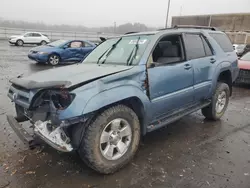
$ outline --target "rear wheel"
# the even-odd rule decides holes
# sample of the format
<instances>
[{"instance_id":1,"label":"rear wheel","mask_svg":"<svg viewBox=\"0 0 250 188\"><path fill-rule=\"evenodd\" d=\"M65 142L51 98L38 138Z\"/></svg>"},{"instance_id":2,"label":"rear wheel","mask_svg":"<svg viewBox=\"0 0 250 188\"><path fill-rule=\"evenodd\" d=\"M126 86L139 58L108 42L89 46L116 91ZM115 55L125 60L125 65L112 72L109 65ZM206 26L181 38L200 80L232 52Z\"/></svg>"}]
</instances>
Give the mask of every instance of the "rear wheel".
<instances>
[{"instance_id":1,"label":"rear wheel","mask_svg":"<svg viewBox=\"0 0 250 188\"><path fill-rule=\"evenodd\" d=\"M212 97L212 101L210 105L202 109L202 114L208 119L213 120L217 120L221 118L224 114L227 108L229 102L230 92L229 86L225 83L221 83L219 82L216 89L214 96Z\"/></svg>"},{"instance_id":2,"label":"rear wheel","mask_svg":"<svg viewBox=\"0 0 250 188\"><path fill-rule=\"evenodd\" d=\"M17 40L16 44L18 45L16 46L23 46L24 42L21 40Z\"/></svg>"},{"instance_id":3,"label":"rear wheel","mask_svg":"<svg viewBox=\"0 0 250 188\"><path fill-rule=\"evenodd\" d=\"M140 124L137 116L133 110L128 107L124 105L118 105L108 109L104 111L91 122L87 127L84 134L78 151L80 156L87 165L93 169L100 173L107 174L113 173L121 168L129 162L135 154L138 148L139 143L140 139Z\"/></svg>"},{"instance_id":4,"label":"rear wheel","mask_svg":"<svg viewBox=\"0 0 250 188\"><path fill-rule=\"evenodd\" d=\"M54 54L53 54L49 56L48 60L49 64L54 66L59 64L60 60L60 57L58 55Z\"/></svg>"},{"instance_id":5,"label":"rear wheel","mask_svg":"<svg viewBox=\"0 0 250 188\"><path fill-rule=\"evenodd\" d=\"M47 42L43 40L44 41L41 41L40 45L46 45L47 43Z\"/></svg>"}]
</instances>

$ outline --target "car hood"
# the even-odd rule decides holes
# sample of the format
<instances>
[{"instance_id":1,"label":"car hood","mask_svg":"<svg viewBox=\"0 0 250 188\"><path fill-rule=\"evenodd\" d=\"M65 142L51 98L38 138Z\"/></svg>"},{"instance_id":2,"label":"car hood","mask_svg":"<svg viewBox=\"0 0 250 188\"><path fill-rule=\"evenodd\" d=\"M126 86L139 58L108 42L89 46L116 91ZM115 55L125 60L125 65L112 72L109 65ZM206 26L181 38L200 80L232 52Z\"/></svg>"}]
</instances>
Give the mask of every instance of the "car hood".
<instances>
[{"instance_id":1,"label":"car hood","mask_svg":"<svg viewBox=\"0 0 250 188\"><path fill-rule=\"evenodd\" d=\"M75 85L82 83L93 81L100 78L133 68L131 66L127 66L117 65L119 66L105 64L101 65L85 63L86 64L80 64L62 67L60 68L55 68L48 70L43 71L24 77L23 76L16 78L10 80L10 82L14 84L22 87L28 89L38 89L56 87L62 87L68 88Z\"/></svg>"},{"instance_id":2,"label":"car hood","mask_svg":"<svg viewBox=\"0 0 250 188\"><path fill-rule=\"evenodd\" d=\"M242 69L250 70L250 61L246 61L240 60L238 62L238 66L241 70Z\"/></svg>"},{"instance_id":3,"label":"car hood","mask_svg":"<svg viewBox=\"0 0 250 188\"><path fill-rule=\"evenodd\" d=\"M8 38L13 38L22 37L22 35L13 35Z\"/></svg>"},{"instance_id":4,"label":"car hood","mask_svg":"<svg viewBox=\"0 0 250 188\"><path fill-rule=\"evenodd\" d=\"M52 47L47 45L42 45L44 46L38 46L31 49L30 51L36 51L49 52L56 49L56 47Z\"/></svg>"}]
</instances>

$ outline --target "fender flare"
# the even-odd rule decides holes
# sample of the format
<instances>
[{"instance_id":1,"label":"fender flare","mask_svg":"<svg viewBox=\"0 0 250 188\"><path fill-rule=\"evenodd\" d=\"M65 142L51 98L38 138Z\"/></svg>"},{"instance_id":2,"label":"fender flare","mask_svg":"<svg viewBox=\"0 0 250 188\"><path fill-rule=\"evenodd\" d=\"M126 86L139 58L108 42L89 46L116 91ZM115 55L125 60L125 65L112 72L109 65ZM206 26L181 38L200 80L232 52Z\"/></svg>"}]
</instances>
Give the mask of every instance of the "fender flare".
<instances>
[{"instance_id":1,"label":"fender flare","mask_svg":"<svg viewBox=\"0 0 250 188\"><path fill-rule=\"evenodd\" d=\"M217 65L218 66L214 69L218 71L215 72L214 80L213 78L213 83L211 89L213 95L216 88L218 79L221 73L225 71L230 71L230 72L232 76L231 63L229 62L225 62L227 61L223 62Z\"/></svg>"},{"instance_id":2,"label":"fender flare","mask_svg":"<svg viewBox=\"0 0 250 188\"><path fill-rule=\"evenodd\" d=\"M145 128L148 121L147 122L147 117L148 117L146 113L149 108L150 102L145 90L145 94L139 87L129 85L125 86L124 85L121 87L116 87L109 90L106 90L99 93L94 96L90 99L89 99L84 108L82 114L87 114L98 110L106 106L111 105L118 102L128 98L135 97L140 100L143 106L145 114L144 119L145 125L142 125L143 130L142 131L143 135L145 131L144 128Z\"/></svg>"}]
</instances>

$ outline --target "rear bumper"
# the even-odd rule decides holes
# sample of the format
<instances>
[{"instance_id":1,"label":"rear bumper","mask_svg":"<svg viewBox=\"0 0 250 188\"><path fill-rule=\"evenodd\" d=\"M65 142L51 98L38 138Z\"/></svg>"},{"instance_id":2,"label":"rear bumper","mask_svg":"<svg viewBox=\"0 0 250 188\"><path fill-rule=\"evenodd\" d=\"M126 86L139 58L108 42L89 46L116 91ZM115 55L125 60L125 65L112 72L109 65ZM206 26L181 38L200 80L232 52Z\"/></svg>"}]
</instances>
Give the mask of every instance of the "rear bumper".
<instances>
[{"instance_id":1,"label":"rear bumper","mask_svg":"<svg viewBox=\"0 0 250 188\"><path fill-rule=\"evenodd\" d=\"M7 120L10 126L14 131L20 139L22 141L26 144L31 148L33 148L36 144L35 139L34 141L34 136L37 136L50 146L59 151L66 152L71 152L73 149L72 145L69 143L69 139L64 132L60 127L58 127L52 131L49 131L47 127L47 122L43 122L39 121L34 124L35 128L34 129L34 135L30 135L18 122L13 116L9 115L7 115Z\"/></svg>"}]
</instances>

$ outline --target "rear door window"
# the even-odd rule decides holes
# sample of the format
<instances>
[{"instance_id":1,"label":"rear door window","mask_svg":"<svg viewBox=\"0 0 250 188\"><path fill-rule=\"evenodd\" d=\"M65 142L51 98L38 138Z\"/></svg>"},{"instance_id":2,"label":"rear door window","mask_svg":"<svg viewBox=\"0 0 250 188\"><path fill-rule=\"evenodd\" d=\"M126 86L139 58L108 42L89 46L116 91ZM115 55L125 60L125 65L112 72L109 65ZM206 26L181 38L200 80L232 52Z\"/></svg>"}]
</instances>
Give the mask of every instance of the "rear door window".
<instances>
[{"instance_id":1,"label":"rear door window","mask_svg":"<svg viewBox=\"0 0 250 188\"><path fill-rule=\"evenodd\" d=\"M185 33L185 47L188 59L196 59L201 58L206 56L206 54L203 43L201 36L198 34L191 34L187 33L186 35Z\"/></svg>"},{"instance_id":2,"label":"rear door window","mask_svg":"<svg viewBox=\"0 0 250 188\"><path fill-rule=\"evenodd\" d=\"M204 37L202 37L202 40L203 42L206 55L207 56L212 56L213 54L213 53L210 46L207 41L206 41Z\"/></svg>"},{"instance_id":3,"label":"rear door window","mask_svg":"<svg viewBox=\"0 0 250 188\"><path fill-rule=\"evenodd\" d=\"M233 52L234 50L234 48L230 40L226 34L220 33L210 33L210 35L219 45L223 50L225 52Z\"/></svg>"}]
</instances>

